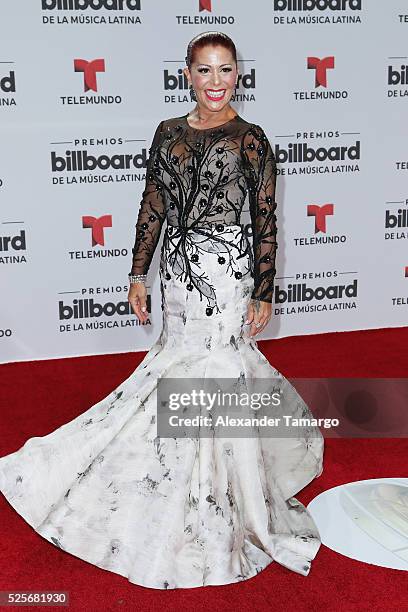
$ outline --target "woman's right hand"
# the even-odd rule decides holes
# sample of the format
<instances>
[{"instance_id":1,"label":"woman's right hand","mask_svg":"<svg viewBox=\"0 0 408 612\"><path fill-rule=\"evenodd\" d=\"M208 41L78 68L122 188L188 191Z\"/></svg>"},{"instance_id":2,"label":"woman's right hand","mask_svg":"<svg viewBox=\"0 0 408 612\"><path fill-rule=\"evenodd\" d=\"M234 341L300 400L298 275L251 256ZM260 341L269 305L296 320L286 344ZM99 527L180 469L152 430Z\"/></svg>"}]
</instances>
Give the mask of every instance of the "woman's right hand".
<instances>
[{"instance_id":1,"label":"woman's right hand","mask_svg":"<svg viewBox=\"0 0 408 612\"><path fill-rule=\"evenodd\" d=\"M134 312L138 318L141 323L145 323L149 316L147 310L147 290L143 282L138 282L136 283L131 283L129 289L128 300L131 305Z\"/></svg>"}]
</instances>

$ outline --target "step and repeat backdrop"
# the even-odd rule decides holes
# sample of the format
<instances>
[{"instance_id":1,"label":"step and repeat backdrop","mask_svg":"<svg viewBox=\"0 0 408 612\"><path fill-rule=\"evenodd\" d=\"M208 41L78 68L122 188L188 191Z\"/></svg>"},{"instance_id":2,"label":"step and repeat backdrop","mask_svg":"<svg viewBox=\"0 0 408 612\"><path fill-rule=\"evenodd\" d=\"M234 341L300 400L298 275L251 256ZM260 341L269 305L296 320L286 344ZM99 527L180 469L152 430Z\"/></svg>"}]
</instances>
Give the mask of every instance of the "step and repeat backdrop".
<instances>
[{"instance_id":1,"label":"step and repeat backdrop","mask_svg":"<svg viewBox=\"0 0 408 612\"><path fill-rule=\"evenodd\" d=\"M147 350L160 334L162 323L158 269L160 241L149 274L149 321L141 326L127 303L127 281L149 147L159 121L184 114L194 108L183 72L187 43L198 32L217 29L231 35L238 49L240 79L232 105L243 118L263 126L278 158L278 254L273 317L262 339L325 332L403 326L408 325L408 5L406 0L266 0L173 0L30 0L23 2L2 1L0 5L0 271L1 277L0 362Z\"/></svg>"}]
</instances>

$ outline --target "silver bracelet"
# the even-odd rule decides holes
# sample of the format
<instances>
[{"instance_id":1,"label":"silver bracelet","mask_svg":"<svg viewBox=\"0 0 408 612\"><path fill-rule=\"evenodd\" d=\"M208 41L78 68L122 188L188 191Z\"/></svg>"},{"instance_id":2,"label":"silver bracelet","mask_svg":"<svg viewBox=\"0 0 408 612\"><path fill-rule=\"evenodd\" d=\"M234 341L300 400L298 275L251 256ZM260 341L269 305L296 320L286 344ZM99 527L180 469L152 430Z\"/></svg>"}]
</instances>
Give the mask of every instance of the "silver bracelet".
<instances>
[{"instance_id":1,"label":"silver bracelet","mask_svg":"<svg viewBox=\"0 0 408 612\"><path fill-rule=\"evenodd\" d=\"M138 274L134 275L130 274L128 276L130 284L134 283L138 283L139 282L144 284L146 283L147 275L143 274Z\"/></svg>"}]
</instances>

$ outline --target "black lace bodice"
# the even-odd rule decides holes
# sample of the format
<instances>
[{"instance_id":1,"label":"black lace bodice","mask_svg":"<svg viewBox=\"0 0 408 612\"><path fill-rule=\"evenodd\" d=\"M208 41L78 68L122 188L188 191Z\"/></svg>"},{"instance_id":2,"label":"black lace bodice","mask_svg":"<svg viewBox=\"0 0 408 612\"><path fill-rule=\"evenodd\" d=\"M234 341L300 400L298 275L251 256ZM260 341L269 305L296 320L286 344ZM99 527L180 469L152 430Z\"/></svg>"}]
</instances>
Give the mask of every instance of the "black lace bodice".
<instances>
[{"instance_id":1,"label":"black lace bodice","mask_svg":"<svg viewBox=\"0 0 408 612\"><path fill-rule=\"evenodd\" d=\"M162 121L157 128L149 152L145 185L136 226L136 233L131 274L147 274L152 259L158 242L164 220L180 229L211 224L240 224L242 210L248 197L253 236L253 262L254 282L253 299L271 302L273 297L277 243L276 206L275 196L276 184L276 160L270 144L262 128L246 121L238 115L216 128L201 129L191 128L185 116Z\"/></svg>"}]
</instances>

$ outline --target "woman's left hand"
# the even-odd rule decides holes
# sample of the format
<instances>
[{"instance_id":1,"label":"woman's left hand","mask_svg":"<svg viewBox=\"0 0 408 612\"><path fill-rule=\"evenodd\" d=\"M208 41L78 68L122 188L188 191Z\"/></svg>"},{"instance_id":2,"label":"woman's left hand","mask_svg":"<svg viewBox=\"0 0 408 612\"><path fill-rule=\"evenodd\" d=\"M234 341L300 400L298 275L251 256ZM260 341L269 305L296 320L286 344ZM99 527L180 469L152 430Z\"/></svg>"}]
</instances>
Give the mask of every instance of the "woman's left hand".
<instances>
[{"instance_id":1,"label":"woman's left hand","mask_svg":"<svg viewBox=\"0 0 408 612\"><path fill-rule=\"evenodd\" d=\"M249 336L254 336L262 331L266 326L270 320L272 312L272 303L251 299L248 305L247 316L246 324L250 324Z\"/></svg>"}]
</instances>

